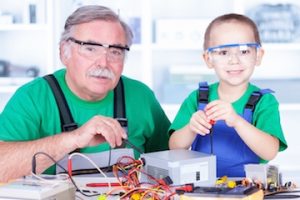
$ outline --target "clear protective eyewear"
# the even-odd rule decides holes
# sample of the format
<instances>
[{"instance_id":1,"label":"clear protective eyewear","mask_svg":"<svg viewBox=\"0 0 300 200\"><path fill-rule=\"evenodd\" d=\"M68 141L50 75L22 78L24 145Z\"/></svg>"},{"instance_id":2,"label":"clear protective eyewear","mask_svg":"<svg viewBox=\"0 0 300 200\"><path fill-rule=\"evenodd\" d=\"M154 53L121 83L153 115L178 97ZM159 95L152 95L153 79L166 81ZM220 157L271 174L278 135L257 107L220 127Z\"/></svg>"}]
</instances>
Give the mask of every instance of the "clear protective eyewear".
<instances>
[{"instance_id":1,"label":"clear protective eyewear","mask_svg":"<svg viewBox=\"0 0 300 200\"><path fill-rule=\"evenodd\" d=\"M243 44L228 44L207 48L207 50L206 51L210 57L211 57L213 62L224 64L229 63L227 62L232 61L233 57L238 58L239 61L243 63L251 63L255 61L257 56L257 49L261 47L260 44L256 43L245 43Z\"/></svg>"},{"instance_id":2,"label":"clear protective eyewear","mask_svg":"<svg viewBox=\"0 0 300 200\"><path fill-rule=\"evenodd\" d=\"M124 60L126 54L125 50L129 51L130 50L128 46L115 45L111 45L103 44L92 42L87 42L81 41L71 37L67 40L71 41L79 45L79 53L83 56L89 59L93 60L97 59L100 55L106 54L108 61L113 62L120 62Z\"/></svg>"}]
</instances>

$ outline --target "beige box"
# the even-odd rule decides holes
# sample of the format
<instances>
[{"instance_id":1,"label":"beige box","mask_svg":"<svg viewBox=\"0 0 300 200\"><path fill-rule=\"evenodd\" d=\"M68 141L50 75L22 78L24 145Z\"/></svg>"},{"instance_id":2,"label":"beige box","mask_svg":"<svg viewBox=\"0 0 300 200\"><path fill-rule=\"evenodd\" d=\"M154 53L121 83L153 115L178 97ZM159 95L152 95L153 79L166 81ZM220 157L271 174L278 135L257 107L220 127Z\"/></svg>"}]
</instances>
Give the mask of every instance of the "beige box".
<instances>
[{"instance_id":1,"label":"beige box","mask_svg":"<svg viewBox=\"0 0 300 200\"><path fill-rule=\"evenodd\" d=\"M280 184L279 175L279 170L277 166L266 164L248 164L243 167L245 167L246 177L251 179L254 181L259 181L263 184L266 189L270 183L276 184L274 185L277 186Z\"/></svg>"}]
</instances>

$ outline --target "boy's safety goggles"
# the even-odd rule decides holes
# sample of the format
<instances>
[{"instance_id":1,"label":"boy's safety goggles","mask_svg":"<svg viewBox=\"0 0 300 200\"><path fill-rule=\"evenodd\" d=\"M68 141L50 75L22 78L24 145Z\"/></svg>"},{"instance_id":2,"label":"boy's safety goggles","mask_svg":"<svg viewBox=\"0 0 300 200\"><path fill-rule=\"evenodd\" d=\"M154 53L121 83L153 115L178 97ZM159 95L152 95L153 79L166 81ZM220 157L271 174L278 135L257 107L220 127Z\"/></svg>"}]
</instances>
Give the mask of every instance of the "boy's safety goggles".
<instances>
[{"instance_id":1,"label":"boy's safety goggles","mask_svg":"<svg viewBox=\"0 0 300 200\"><path fill-rule=\"evenodd\" d=\"M251 63L256 60L257 53L257 49L261 47L261 45L257 43L244 43L240 44L236 43L237 44L228 44L211 47L207 48L207 50L206 51L211 58L213 62L224 64L228 63L229 62L234 60L232 59L238 59L238 61L245 63Z\"/></svg>"}]
</instances>

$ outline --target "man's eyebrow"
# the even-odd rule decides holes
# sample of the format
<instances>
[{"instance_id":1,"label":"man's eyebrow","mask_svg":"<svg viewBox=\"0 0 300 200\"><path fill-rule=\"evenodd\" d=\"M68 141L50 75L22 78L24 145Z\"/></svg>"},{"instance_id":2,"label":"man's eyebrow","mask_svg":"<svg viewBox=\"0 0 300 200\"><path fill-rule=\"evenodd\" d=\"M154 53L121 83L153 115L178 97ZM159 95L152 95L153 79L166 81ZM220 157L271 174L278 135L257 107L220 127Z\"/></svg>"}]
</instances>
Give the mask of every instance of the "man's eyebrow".
<instances>
[{"instance_id":1,"label":"man's eyebrow","mask_svg":"<svg viewBox=\"0 0 300 200\"><path fill-rule=\"evenodd\" d=\"M112 46L121 46L122 47L127 46L120 43L115 43L111 44L99 42L92 40L88 40L84 42L93 44L97 45L98 44L104 44Z\"/></svg>"}]
</instances>

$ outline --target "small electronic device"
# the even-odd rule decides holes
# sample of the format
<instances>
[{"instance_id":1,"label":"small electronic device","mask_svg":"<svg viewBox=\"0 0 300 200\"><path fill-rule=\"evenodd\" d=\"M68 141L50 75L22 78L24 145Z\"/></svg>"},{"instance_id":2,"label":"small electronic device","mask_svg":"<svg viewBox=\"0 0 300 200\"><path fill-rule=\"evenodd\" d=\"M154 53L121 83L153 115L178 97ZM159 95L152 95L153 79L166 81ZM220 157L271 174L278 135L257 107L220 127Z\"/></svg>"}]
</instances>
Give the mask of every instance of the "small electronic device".
<instances>
[{"instance_id":1,"label":"small electronic device","mask_svg":"<svg viewBox=\"0 0 300 200\"><path fill-rule=\"evenodd\" d=\"M254 186L238 186L234 188L214 187L196 187L193 192L185 192L185 193L181 195L180 199L183 200L220 200L218 199L227 200L235 200L233 199L240 200L263 200L264 196L263 191Z\"/></svg>"},{"instance_id":2,"label":"small electronic device","mask_svg":"<svg viewBox=\"0 0 300 200\"><path fill-rule=\"evenodd\" d=\"M246 164L245 167L246 177L250 178L255 181L260 181L264 186L264 188L268 189L270 185L277 187L281 185L281 182L279 176L279 170L277 166L266 164Z\"/></svg>"},{"instance_id":3,"label":"small electronic device","mask_svg":"<svg viewBox=\"0 0 300 200\"><path fill-rule=\"evenodd\" d=\"M199 152L190 150L178 149L176 150L170 150L150 153L146 153L141 155L141 159L143 159L145 163L144 170L150 175L158 179L164 178L168 176L172 179L174 185L181 185L185 184L192 183L197 186L211 186L215 184L216 176L216 157L213 155L206 154ZM152 181L142 175L142 180L148 181Z\"/></svg>"},{"instance_id":4,"label":"small electronic device","mask_svg":"<svg viewBox=\"0 0 300 200\"><path fill-rule=\"evenodd\" d=\"M41 180L31 177L27 177L23 179L19 179L0 186L0 199L8 199L43 200L53 200L51 199L60 200L71 200L75 199L75 189L71 182L67 180L56 179L56 177L52 178L48 175L49 180Z\"/></svg>"}]
</instances>

